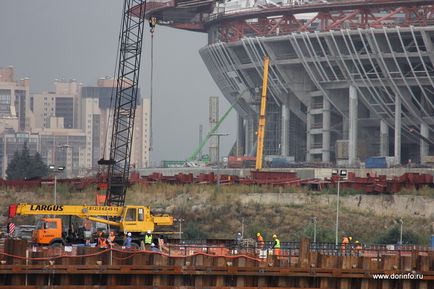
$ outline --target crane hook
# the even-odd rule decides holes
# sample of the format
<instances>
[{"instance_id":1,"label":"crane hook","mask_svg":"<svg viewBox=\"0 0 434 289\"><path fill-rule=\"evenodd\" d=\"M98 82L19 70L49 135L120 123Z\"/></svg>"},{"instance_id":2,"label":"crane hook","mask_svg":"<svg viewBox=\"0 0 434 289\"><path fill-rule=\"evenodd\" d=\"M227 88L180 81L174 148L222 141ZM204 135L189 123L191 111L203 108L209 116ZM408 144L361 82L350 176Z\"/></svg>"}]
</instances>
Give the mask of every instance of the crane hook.
<instances>
[{"instance_id":1,"label":"crane hook","mask_svg":"<svg viewBox=\"0 0 434 289\"><path fill-rule=\"evenodd\" d=\"M155 16L151 16L149 19L150 32L153 33L155 29L157 22L157 18Z\"/></svg>"}]
</instances>

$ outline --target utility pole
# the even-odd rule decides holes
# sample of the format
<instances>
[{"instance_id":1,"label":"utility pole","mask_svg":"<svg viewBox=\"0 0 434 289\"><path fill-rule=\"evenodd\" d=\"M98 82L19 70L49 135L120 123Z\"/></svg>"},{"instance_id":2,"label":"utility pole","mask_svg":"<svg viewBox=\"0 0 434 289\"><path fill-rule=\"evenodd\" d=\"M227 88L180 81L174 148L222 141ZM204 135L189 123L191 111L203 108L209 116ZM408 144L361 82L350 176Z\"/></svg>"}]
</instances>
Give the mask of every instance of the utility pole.
<instances>
[{"instance_id":1,"label":"utility pole","mask_svg":"<svg viewBox=\"0 0 434 289\"><path fill-rule=\"evenodd\" d=\"M214 133L210 135L212 136L216 136L217 138L217 190L221 189L220 188L220 152L220 137L223 136L227 136L230 134L226 133Z\"/></svg>"},{"instance_id":2,"label":"utility pole","mask_svg":"<svg viewBox=\"0 0 434 289\"><path fill-rule=\"evenodd\" d=\"M402 245L403 243L403 222L402 218L399 219L400 227L400 235L399 244Z\"/></svg>"},{"instance_id":3,"label":"utility pole","mask_svg":"<svg viewBox=\"0 0 434 289\"><path fill-rule=\"evenodd\" d=\"M312 218L312 222L314 226L314 233L313 242L316 243L317 241L317 217L315 216L313 217Z\"/></svg>"}]
</instances>

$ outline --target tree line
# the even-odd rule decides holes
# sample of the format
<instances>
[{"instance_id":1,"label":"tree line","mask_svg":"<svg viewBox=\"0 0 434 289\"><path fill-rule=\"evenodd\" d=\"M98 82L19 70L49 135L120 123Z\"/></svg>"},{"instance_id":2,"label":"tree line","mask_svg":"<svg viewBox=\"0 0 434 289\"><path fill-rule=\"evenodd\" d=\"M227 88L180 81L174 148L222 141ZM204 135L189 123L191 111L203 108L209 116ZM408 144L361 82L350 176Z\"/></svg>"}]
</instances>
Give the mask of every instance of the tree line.
<instances>
[{"instance_id":1,"label":"tree line","mask_svg":"<svg viewBox=\"0 0 434 289\"><path fill-rule=\"evenodd\" d=\"M47 165L43 161L41 156L38 151L33 155L31 155L26 143L25 142L23 148L21 152L16 151L13 157L9 163L6 170L7 180L27 180L47 177L49 173L49 169Z\"/></svg>"}]
</instances>

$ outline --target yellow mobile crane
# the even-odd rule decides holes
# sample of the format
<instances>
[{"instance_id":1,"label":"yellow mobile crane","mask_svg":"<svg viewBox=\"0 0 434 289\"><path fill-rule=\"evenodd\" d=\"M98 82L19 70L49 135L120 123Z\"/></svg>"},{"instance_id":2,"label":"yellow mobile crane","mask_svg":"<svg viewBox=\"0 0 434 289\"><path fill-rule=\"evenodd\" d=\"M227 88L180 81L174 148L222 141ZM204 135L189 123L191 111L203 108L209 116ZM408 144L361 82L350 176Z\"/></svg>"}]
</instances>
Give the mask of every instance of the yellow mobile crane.
<instances>
[{"instance_id":1,"label":"yellow mobile crane","mask_svg":"<svg viewBox=\"0 0 434 289\"><path fill-rule=\"evenodd\" d=\"M257 136L257 141L256 164L256 170L262 169L263 165L263 154L264 140L266 120L266 109L267 93L268 75L269 57L265 55L264 60L264 64L263 83L260 109L258 129Z\"/></svg>"},{"instance_id":2,"label":"yellow mobile crane","mask_svg":"<svg viewBox=\"0 0 434 289\"><path fill-rule=\"evenodd\" d=\"M140 66L142 50L143 36L145 25L146 0L124 0L123 13L120 32L119 55L117 66L117 79L116 94L112 97L113 111L113 120L109 160L101 159L98 164L108 166L105 206L80 206L25 204L14 205L10 207L10 217L17 215L49 215L77 217L117 227L120 234L127 231L132 233L134 242L138 242L142 238L140 235L145 232L154 230L155 225L173 225L173 218L169 216L158 217L152 216L148 207L125 205L126 191L128 184L135 115L138 97ZM69 239L69 243L75 243L80 242L81 238L75 236L71 237L69 231L73 231L70 227L67 234L62 234L62 223L60 218L43 218L39 223L38 227L34 234L34 242L41 244L50 244L65 243L65 239ZM157 21L155 17L151 17L149 23L152 34Z\"/></svg>"},{"instance_id":3,"label":"yellow mobile crane","mask_svg":"<svg viewBox=\"0 0 434 289\"><path fill-rule=\"evenodd\" d=\"M165 215L161 216L155 216L151 214L149 207L128 205L123 207L109 206L66 205L19 204L9 205L9 217L12 218L18 215L45 215L68 216L74 216L96 222L105 224L119 228L119 232L130 232L136 235L148 231L154 231L155 226L169 226L173 224L173 217ZM38 224L32 235L32 241L36 244L47 245L73 243L85 243L84 229L81 234L77 232L77 228L71 229L71 223L68 230L64 232L62 228L62 219L57 217L47 217L41 219ZM112 221L111 219L120 220L118 221ZM139 243L139 238L136 243Z\"/></svg>"}]
</instances>

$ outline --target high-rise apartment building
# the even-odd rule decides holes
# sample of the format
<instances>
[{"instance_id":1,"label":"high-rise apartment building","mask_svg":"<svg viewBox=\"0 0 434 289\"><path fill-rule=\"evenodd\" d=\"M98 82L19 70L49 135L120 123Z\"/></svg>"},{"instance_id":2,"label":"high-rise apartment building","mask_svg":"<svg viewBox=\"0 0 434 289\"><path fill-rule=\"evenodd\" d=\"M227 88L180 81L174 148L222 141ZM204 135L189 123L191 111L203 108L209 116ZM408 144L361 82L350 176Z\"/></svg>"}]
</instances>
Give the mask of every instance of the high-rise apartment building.
<instances>
[{"instance_id":1,"label":"high-rise apartment building","mask_svg":"<svg viewBox=\"0 0 434 289\"><path fill-rule=\"evenodd\" d=\"M78 117L80 85L76 80L56 80L54 84L55 88L55 92L45 92L38 94L32 95L32 108L34 115L34 123L32 127L41 128L61 128L70 129L78 127Z\"/></svg>"},{"instance_id":2,"label":"high-rise apartment building","mask_svg":"<svg viewBox=\"0 0 434 289\"><path fill-rule=\"evenodd\" d=\"M6 129L4 128L11 128L17 131L22 131L30 128L30 124L32 117L30 107L31 106L29 94L29 79L25 78L18 81L15 80L15 70L12 66L4 68L0 68L0 133Z\"/></svg>"},{"instance_id":3,"label":"high-rise apartment building","mask_svg":"<svg viewBox=\"0 0 434 289\"><path fill-rule=\"evenodd\" d=\"M143 98L141 104L137 106L136 113L135 125L133 142L131 160L132 158L132 164L137 168L142 168L150 166L150 154L151 146L150 142L151 138L150 115L150 99L146 98Z\"/></svg>"},{"instance_id":4,"label":"high-rise apartment building","mask_svg":"<svg viewBox=\"0 0 434 289\"><path fill-rule=\"evenodd\" d=\"M81 127L86 133L88 143L92 143L92 150L87 147L87 152L93 157L92 166L96 167L98 160L103 157L108 159L110 146L112 128L113 124L111 105L111 100L112 96L115 91L116 82L111 78L103 78L98 80L97 86L86 86L81 89L81 118L82 123ZM149 125L150 109L150 104L149 99L142 99L139 94L137 105L135 123L134 135L131 154L131 165L137 168L146 167L149 165L149 155L150 129Z\"/></svg>"}]
</instances>

